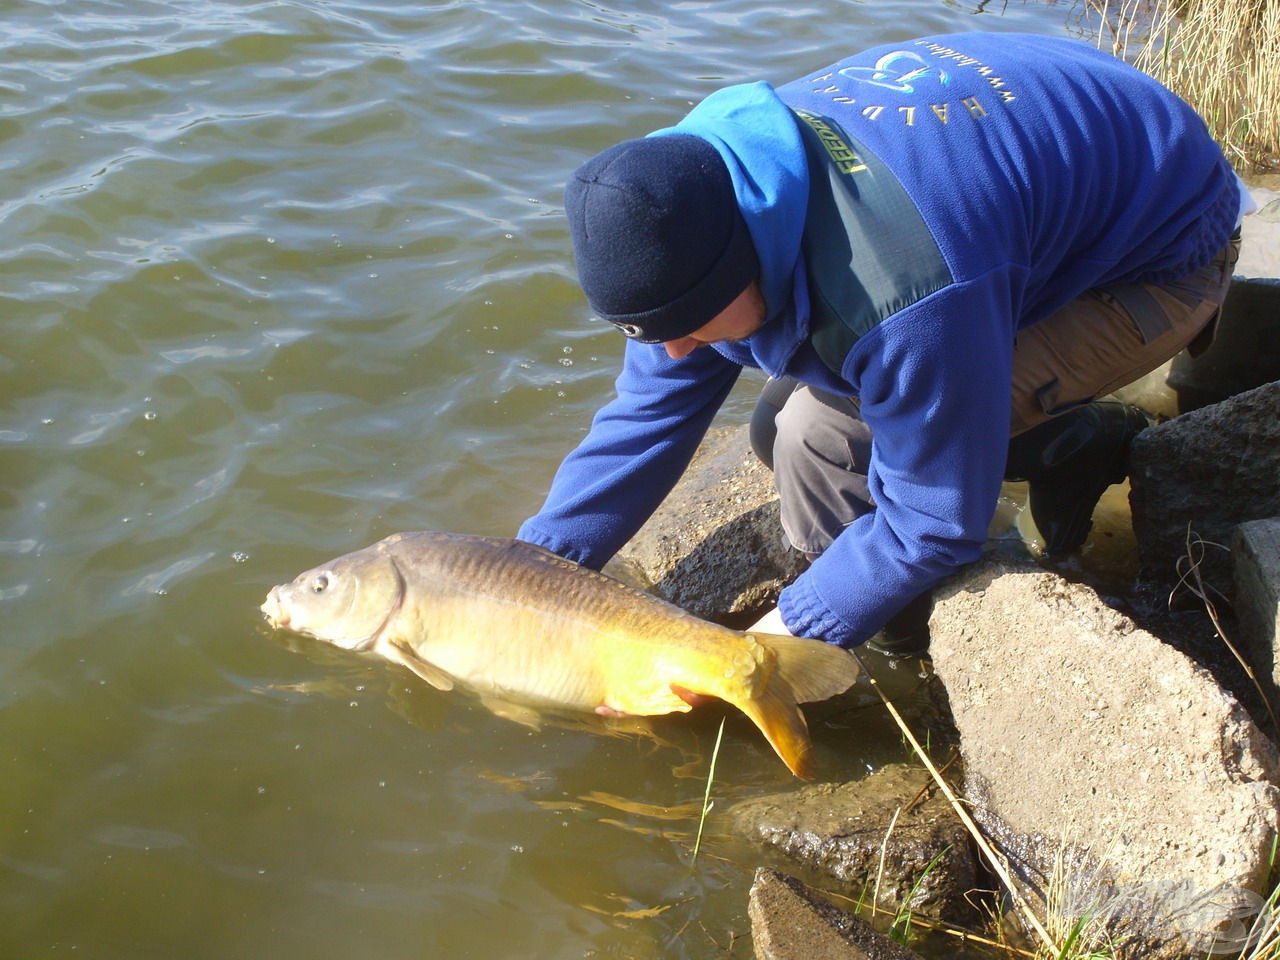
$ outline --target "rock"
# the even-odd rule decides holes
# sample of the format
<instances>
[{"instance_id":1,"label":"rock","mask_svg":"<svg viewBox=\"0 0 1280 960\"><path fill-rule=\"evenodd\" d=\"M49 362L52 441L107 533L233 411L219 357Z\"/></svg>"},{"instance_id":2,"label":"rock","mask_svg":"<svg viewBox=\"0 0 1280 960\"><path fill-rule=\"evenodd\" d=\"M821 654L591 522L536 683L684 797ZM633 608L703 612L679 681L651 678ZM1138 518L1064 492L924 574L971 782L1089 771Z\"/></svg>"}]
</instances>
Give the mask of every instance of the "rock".
<instances>
[{"instance_id":1,"label":"rock","mask_svg":"<svg viewBox=\"0 0 1280 960\"><path fill-rule=\"evenodd\" d=\"M899 944L881 935L859 918L836 908L794 878L766 868L758 868L750 893L748 912L752 922L752 934L756 960L918 960L917 955Z\"/></svg>"},{"instance_id":2,"label":"rock","mask_svg":"<svg viewBox=\"0 0 1280 960\"><path fill-rule=\"evenodd\" d=\"M748 625L776 603L778 593L805 568L807 561L786 543L779 520L779 505L771 471L754 456L745 425L709 435L685 475L657 511L620 553L619 562L606 570L634 582L636 570L656 594L698 616L740 627Z\"/></svg>"},{"instance_id":3,"label":"rock","mask_svg":"<svg viewBox=\"0 0 1280 960\"><path fill-rule=\"evenodd\" d=\"M810 868L875 897L877 906L894 911L906 904L916 913L956 921L972 919L973 908L965 896L975 887L975 864L970 838L945 799L931 793L910 810L905 809L931 781L927 770L893 763L859 781L810 785L788 793L742 801L728 811L736 830L773 847Z\"/></svg>"},{"instance_id":4,"label":"rock","mask_svg":"<svg viewBox=\"0 0 1280 960\"><path fill-rule=\"evenodd\" d=\"M1195 358L1185 351L1173 359L1166 382L1176 392L1179 412L1185 412L1222 401L1237 394L1280 379L1280 278L1252 279L1238 275L1231 285L1211 346Z\"/></svg>"},{"instance_id":5,"label":"rock","mask_svg":"<svg viewBox=\"0 0 1280 960\"><path fill-rule=\"evenodd\" d=\"M1280 824L1277 753L1238 704L1202 668L1103 603L1093 591L1035 567L988 562L975 566L939 589L931 624L933 664L948 693L966 765L966 791L975 817L1006 857L1031 898L1043 909L1056 871L1068 894L1058 911L1070 918L1093 912L1112 934L1128 940L1118 956L1160 958L1205 954L1207 933L1258 906L1257 893L1267 881L1270 846ZM1066 868L1055 871L1055 856Z\"/></svg>"},{"instance_id":6,"label":"rock","mask_svg":"<svg viewBox=\"0 0 1280 960\"><path fill-rule=\"evenodd\" d=\"M1130 499L1143 576L1156 584L1172 584L1178 580L1177 561L1185 556L1188 531L1217 546L1207 548L1201 570L1208 584L1228 596L1233 586L1228 546L1233 530L1239 523L1280 515L1280 382L1268 384L1210 407L1199 409L1142 432L1133 442L1130 457Z\"/></svg>"},{"instance_id":7,"label":"rock","mask_svg":"<svg viewBox=\"0 0 1280 960\"><path fill-rule=\"evenodd\" d=\"M1236 591L1235 607L1239 628L1240 645L1244 650L1273 705L1280 704L1280 517L1248 522L1237 527L1232 543Z\"/></svg>"}]
</instances>

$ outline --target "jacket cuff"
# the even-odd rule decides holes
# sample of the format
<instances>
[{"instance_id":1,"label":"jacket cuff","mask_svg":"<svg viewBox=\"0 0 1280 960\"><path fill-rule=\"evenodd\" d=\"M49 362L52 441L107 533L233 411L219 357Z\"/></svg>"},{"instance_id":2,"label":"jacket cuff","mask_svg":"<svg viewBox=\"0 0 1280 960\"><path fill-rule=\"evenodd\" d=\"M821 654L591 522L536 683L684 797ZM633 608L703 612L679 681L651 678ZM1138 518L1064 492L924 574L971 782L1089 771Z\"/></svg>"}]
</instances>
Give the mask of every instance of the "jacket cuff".
<instances>
[{"instance_id":1,"label":"jacket cuff","mask_svg":"<svg viewBox=\"0 0 1280 960\"><path fill-rule=\"evenodd\" d=\"M778 608L788 629L796 636L817 639L848 648L862 643L866 638L855 636L848 626L821 600L808 577L802 576L781 592L778 603Z\"/></svg>"},{"instance_id":2,"label":"jacket cuff","mask_svg":"<svg viewBox=\"0 0 1280 960\"><path fill-rule=\"evenodd\" d=\"M516 534L516 539L541 547L581 565L588 565L589 558L586 553L565 539L552 536L526 522L519 529Z\"/></svg>"}]
</instances>

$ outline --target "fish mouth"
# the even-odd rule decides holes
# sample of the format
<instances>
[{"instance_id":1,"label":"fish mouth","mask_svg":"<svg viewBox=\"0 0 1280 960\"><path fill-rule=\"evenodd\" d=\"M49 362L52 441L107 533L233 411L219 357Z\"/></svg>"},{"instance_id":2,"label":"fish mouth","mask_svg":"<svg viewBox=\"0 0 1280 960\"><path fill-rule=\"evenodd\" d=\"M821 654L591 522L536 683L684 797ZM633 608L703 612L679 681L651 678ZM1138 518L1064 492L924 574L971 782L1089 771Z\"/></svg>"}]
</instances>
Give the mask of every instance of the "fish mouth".
<instances>
[{"instance_id":1,"label":"fish mouth","mask_svg":"<svg viewBox=\"0 0 1280 960\"><path fill-rule=\"evenodd\" d=\"M276 629L287 629L290 622L289 614L280 600L279 593L281 587L277 586L271 589L265 601L260 608L269 626Z\"/></svg>"}]
</instances>

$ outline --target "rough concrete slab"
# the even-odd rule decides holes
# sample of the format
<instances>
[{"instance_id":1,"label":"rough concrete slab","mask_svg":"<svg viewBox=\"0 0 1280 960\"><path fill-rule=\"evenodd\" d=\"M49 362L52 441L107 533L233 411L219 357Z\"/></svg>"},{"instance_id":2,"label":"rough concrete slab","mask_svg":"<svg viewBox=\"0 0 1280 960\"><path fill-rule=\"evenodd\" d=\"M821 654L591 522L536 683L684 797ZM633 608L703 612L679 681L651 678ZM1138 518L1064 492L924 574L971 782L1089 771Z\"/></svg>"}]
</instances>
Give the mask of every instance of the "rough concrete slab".
<instances>
[{"instance_id":1,"label":"rough concrete slab","mask_svg":"<svg viewBox=\"0 0 1280 960\"><path fill-rule=\"evenodd\" d=\"M750 894L748 911L752 922L753 944L757 960L919 960L916 954L894 941L880 934L859 918L836 908L797 880L767 868L758 868Z\"/></svg>"},{"instance_id":2,"label":"rough concrete slab","mask_svg":"<svg viewBox=\"0 0 1280 960\"><path fill-rule=\"evenodd\" d=\"M752 453L745 425L710 434L690 467L664 503L621 552L607 572L641 585L651 584L653 592L700 617L739 626L747 626L776 602L778 593L806 567L807 561L787 544L779 520L779 503L771 472Z\"/></svg>"},{"instance_id":3,"label":"rough concrete slab","mask_svg":"<svg viewBox=\"0 0 1280 960\"><path fill-rule=\"evenodd\" d=\"M1178 578L1177 561L1186 554L1188 527L1203 540L1219 545L1206 551L1201 570L1209 584L1228 597L1233 589L1229 546L1234 528L1240 523L1280 515L1280 382L1275 382L1180 416L1142 432L1134 439L1130 455L1130 499L1143 576L1158 584L1174 584Z\"/></svg>"},{"instance_id":4,"label":"rough concrete slab","mask_svg":"<svg viewBox=\"0 0 1280 960\"><path fill-rule=\"evenodd\" d=\"M1246 523L1237 527L1232 543L1236 589L1235 608L1239 631L1238 639L1271 701L1274 710L1280 710L1280 516Z\"/></svg>"},{"instance_id":5,"label":"rough concrete slab","mask_svg":"<svg viewBox=\"0 0 1280 960\"><path fill-rule=\"evenodd\" d=\"M920 767L891 763L858 782L817 784L785 793L743 801L728 811L735 830L777 849L793 860L875 898L877 906L893 911L906 904L916 913L961 922L973 919L973 908L967 897L975 886L975 860L969 836L945 799L933 793L929 773Z\"/></svg>"},{"instance_id":6,"label":"rough concrete slab","mask_svg":"<svg viewBox=\"0 0 1280 960\"><path fill-rule=\"evenodd\" d=\"M976 817L1032 892L1043 901L1059 855L1065 857L1071 892L1069 915L1093 909L1115 934L1131 938L1125 956L1180 957L1242 903L1250 905L1266 880L1270 847L1280 825L1277 753L1241 708L1203 669L1102 602L1094 591L1039 568L989 562L975 566L940 590L931 623L933 664L948 693L968 773L966 789Z\"/></svg>"}]
</instances>

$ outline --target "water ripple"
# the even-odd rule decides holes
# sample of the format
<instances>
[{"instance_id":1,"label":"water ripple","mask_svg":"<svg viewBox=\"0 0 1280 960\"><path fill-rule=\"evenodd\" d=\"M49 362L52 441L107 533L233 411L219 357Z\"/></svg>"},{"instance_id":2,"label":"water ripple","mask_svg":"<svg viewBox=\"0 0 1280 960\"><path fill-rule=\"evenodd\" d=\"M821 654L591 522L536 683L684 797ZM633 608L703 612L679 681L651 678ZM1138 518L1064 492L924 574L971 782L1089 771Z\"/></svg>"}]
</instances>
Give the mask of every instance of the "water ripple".
<instances>
[{"instance_id":1,"label":"water ripple","mask_svg":"<svg viewBox=\"0 0 1280 960\"><path fill-rule=\"evenodd\" d=\"M575 283L561 206L564 177L595 150L670 123L720 84L763 78L780 83L863 45L941 29L1063 29L1052 5L1012 5L999 17L941 0L756 4L739 0L541 0L521 6L484 0L120 0L69 0L56 4L7 4L0 44L0 599L6 629L0 648L0 869L19 881L0 885L0 956L241 957L271 951L294 956L508 956L515 937L530 955L704 956L711 948L686 932L738 923L746 878L728 861L691 874L676 839L604 825L572 799L605 779L648 804L697 802L701 786L671 775L680 750L564 731L530 733L376 662L268 639L257 608L270 584L397 529L438 528L507 535L539 504L555 467L612 389L623 341L589 312ZM745 792L779 788L778 772L739 730L724 781ZM650 922L616 922L591 911L605 890L631 903L679 903ZM513 792L478 775L491 768L526 785ZM689 742L715 736L692 719L680 726Z\"/></svg>"}]
</instances>

